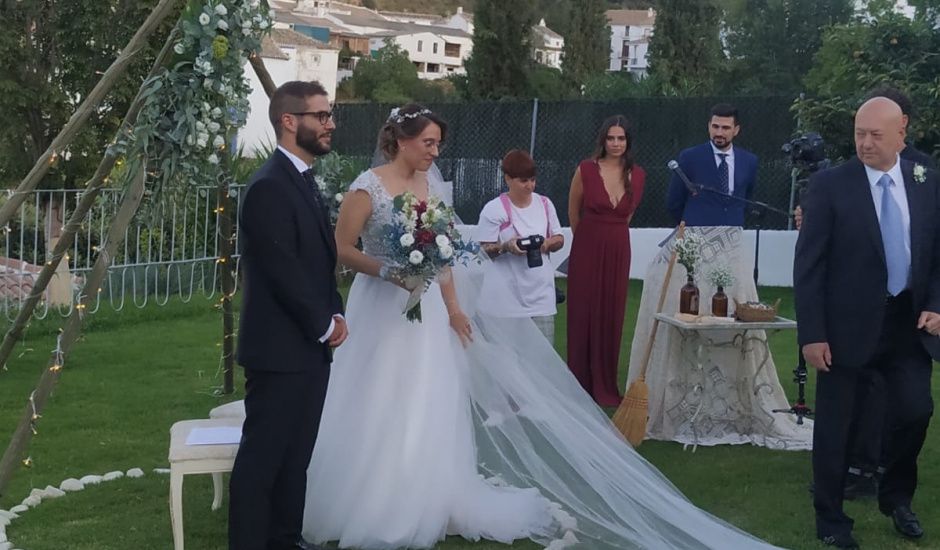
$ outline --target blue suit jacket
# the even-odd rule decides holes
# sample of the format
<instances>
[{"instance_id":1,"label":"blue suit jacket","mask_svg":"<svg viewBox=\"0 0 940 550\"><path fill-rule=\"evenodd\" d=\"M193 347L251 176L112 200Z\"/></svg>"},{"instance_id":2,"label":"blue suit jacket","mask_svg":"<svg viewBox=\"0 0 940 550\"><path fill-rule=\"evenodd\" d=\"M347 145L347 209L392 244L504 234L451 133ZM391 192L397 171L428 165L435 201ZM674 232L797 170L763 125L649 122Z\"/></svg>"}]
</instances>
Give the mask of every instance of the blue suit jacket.
<instances>
[{"instance_id":1,"label":"blue suit jacket","mask_svg":"<svg viewBox=\"0 0 940 550\"><path fill-rule=\"evenodd\" d=\"M746 208L744 203L706 191L691 195L683 182L677 175L673 173L669 186L667 200L667 209L677 225L683 219L688 226L743 226ZM706 143L684 150L679 155L678 162L681 169L694 184L717 190L719 188L717 164L710 141ZM748 151L736 146L734 150L734 196L749 199L753 192L756 181L757 157Z\"/></svg>"}]
</instances>

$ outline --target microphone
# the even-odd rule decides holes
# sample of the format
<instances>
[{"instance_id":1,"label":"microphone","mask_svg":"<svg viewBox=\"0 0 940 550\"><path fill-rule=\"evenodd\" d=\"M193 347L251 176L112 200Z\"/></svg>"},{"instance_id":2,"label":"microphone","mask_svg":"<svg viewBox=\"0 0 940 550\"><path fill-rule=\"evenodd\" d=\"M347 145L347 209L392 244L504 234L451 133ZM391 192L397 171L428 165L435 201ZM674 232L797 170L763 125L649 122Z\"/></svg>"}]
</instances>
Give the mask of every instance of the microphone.
<instances>
[{"instance_id":1,"label":"microphone","mask_svg":"<svg viewBox=\"0 0 940 550\"><path fill-rule=\"evenodd\" d=\"M700 186L692 183L682 170L676 160L671 160L667 163L667 167L677 175L683 181L689 192L693 196L697 195L698 191L700 190Z\"/></svg>"}]
</instances>

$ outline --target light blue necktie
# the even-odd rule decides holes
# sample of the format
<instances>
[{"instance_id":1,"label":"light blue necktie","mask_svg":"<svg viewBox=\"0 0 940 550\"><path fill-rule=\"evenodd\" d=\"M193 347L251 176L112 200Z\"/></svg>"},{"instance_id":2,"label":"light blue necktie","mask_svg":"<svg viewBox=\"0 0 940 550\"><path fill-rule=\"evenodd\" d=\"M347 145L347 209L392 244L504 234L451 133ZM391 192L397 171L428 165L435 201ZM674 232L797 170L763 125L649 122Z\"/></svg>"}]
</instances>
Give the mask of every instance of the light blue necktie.
<instances>
[{"instance_id":1,"label":"light blue necktie","mask_svg":"<svg viewBox=\"0 0 940 550\"><path fill-rule=\"evenodd\" d=\"M894 199L890 189L896 183L886 172L877 182L878 186L882 187L882 195L880 217L879 222L884 248L888 274L887 290L892 296L896 296L907 287L910 269L910 257L905 245L904 228L901 210L898 204Z\"/></svg>"}]
</instances>

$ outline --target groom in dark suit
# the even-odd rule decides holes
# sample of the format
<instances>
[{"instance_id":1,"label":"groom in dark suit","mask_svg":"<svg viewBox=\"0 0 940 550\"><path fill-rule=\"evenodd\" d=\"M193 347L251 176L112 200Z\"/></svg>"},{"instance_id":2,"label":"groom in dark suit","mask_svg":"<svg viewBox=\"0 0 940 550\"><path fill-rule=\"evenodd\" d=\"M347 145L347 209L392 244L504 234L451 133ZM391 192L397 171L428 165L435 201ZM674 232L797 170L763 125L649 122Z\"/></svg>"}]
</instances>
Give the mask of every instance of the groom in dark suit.
<instances>
[{"instance_id":1,"label":"groom in dark suit","mask_svg":"<svg viewBox=\"0 0 940 550\"><path fill-rule=\"evenodd\" d=\"M238 361L246 370L246 419L230 482L229 547L233 550L275 550L313 547L301 539L307 470L318 431L330 370L332 348L341 344L348 334L335 278L336 252L333 231L311 169L316 158L330 152L331 134L335 127L326 91L319 83L294 81L280 86L271 98L269 114L279 144L272 156L253 176L240 204L239 225L242 253L243 298L238 341Z\"/></svg>"},{"instance_id":2,"label":"groom in dark suit","mask_svg":"<svg viewBox=\"0 0 940 550\"><path fill-rule=\"evenodd\" d=\"M932 357L940 360L940 179L936 173L898 157L905 136L901 109L891 100L880 96L865 103L855 117L856 159L813 175L803 203L804 217L795 255L794 280L799 339L805 358L818 371L813 458L817 536L826 544L842 548L858 548L851 532L854 521L843 512L843 494L850 429L854 409L864 406L866 371L876 371L883 379L887 396L886 469L877 495L881 512L891 517L896 530L907 538L920 538L924 532L910 506L917 483L917 458L922 447L933 408L930 386Z\"/></svg>"},{"instance_id":3,"label":"groom in dark suit","mask_svg":"<svg viewBox=\"0 0 940 550\"><path fill-rule=\"evenodd\" d=\"M709 142L683 150L678 157L679 166L693 184L706 188L692 194L677 174L673 174L668 188L667 209L675 222L685 221L687 226L744 226L745 203L734 198L750 199L755 187L758 161L756 155L732 143L740 131L738 110L731 105L719 104L713 107L708 125Z\"/></svg>"}]
</instances>

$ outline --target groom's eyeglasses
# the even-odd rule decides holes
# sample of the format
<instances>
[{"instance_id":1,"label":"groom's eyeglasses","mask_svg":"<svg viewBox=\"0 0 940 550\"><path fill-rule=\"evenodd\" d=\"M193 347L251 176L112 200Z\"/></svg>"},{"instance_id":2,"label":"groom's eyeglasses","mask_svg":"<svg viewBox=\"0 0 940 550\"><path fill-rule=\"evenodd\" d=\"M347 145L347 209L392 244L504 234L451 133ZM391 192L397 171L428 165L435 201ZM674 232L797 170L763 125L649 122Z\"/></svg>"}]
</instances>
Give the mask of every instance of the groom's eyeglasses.
<instances>
[{"instance_id":1,"label":"groom's eyeglasses","mask_svg":"<svg viewBox=\"0 0 940 550\"><path fill-rule=\"evenodd\" d=\"M308 115L316 117L316 118L320 124L324 125L333 118L333 111L317 111L315 112L295 112L290 114L297 116L306 116Z\"/></svg>"}]
</instances>

